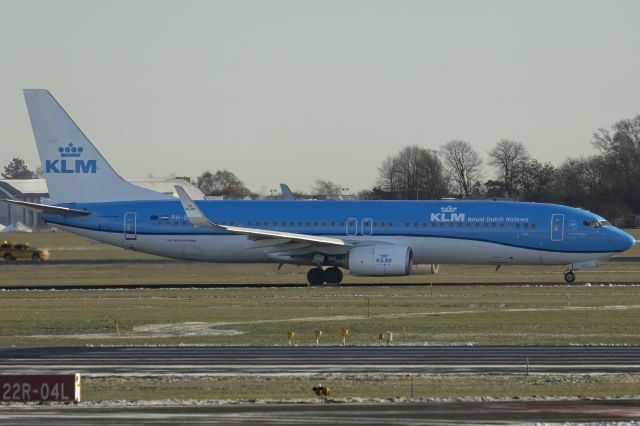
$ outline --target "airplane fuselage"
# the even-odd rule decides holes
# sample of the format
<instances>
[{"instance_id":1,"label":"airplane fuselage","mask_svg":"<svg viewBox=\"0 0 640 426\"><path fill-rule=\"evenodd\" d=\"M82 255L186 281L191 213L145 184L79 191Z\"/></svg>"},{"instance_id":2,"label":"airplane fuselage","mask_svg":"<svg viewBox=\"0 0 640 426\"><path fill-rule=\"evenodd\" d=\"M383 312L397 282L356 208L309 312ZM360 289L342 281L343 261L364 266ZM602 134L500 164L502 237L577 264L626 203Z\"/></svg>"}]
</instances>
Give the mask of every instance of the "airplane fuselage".
<instances>
[{"instance_id":1,"label":"airplane fuselage","mask_svg":"<svg viewBox=\"0 0 640 426\"><path fill-rule=\"evenodd\" d=\"M412 249L414 263L521 264L565 264L605 258L627 249L633 240L628 234L607 224L602 218L589 212L560 205L496 201L207 201L196 202L204 213L219 224L341 238L347 241L404 245ZM85 217L67 218L46 214L44 220L75 233L121 247L173 258L215 262L283 262L269 250L254 243L246 236L192 226L178 200L115 202L65 205L77 209L87 209L93 213ZM313 263L298 259L287 263ZM334 254L338 256L345 254L338 250Z\"/></svg>"}]
</instances>

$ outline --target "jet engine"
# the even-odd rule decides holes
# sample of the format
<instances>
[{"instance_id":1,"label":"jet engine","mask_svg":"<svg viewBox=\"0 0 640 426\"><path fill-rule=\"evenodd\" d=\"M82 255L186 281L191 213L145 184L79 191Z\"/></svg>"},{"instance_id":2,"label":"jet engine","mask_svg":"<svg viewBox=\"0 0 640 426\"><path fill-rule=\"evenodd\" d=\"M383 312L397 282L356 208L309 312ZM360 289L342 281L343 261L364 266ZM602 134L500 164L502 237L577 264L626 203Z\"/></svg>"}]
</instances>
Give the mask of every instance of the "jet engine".
<instances>
[{"instance_id":1,"label":"jet engine","mask_svg":"<svg viewBox=\"0 0 640 426\"><path fill-rule=\"evenodd\" d=\"M359 247L352 249L349 253L348 264L351 274L362 276L395 276L410 275L412 268L412 249L406 246L387 244L378 244L375 245Z\"/></svg>"}]
</instances>

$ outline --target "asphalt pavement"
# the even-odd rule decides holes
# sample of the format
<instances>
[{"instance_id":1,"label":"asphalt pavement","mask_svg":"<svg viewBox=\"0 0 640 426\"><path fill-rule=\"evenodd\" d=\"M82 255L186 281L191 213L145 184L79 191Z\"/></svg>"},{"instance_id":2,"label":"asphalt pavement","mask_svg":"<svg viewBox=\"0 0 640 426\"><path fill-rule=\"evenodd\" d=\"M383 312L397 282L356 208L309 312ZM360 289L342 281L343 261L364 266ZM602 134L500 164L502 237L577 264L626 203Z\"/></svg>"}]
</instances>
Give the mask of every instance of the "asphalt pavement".
<instances>
[{"instance_id":1,"label":"asphalt pavement","mask_svg":"<svg viewBox=\"0 0 640 426\"><path fill-rule=\"evenodd\" d=\"M76 347L0 348L0 364L3 374L79 373L83 375L164 375L285 374L342 373L359 374L500 373L525 372L528 364L530 372L547 373L640 373L640 346L316 346L289 347L282 346L143 346L139 347Z\"/></svg>"}]
</instances>

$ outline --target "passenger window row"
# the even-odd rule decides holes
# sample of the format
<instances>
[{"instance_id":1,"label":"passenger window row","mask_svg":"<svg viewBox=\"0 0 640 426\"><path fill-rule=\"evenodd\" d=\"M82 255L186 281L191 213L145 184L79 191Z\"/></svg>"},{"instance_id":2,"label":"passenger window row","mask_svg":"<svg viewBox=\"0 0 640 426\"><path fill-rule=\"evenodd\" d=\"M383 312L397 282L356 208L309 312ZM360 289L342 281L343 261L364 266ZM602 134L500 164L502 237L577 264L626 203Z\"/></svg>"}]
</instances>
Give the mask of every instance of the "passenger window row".
<instances>
[{"instance_id":1,"label":"passenger window row","mask_svg":"<svg viewBox=\"0 0 640 426\"><path fill-rule=\"evenodd\" d=\"M423 229L454 228L499 229L536 229L536 224L522 223L473 222L427 222L423 223L413 222L404 222L404 228ZM341 230L345 228L345 222L332 221L330 222L304 222L300 221L296 222L292 221L288 222L251 221L246 223L246 227L255 228L309 228L337 228ZM375 229L394 228L394 222L370 222L365 226L371 226ZM159 220L158 225L179 225L184 226L188 224L186 220L179 221ZM221 221L220 225L239 226L243 224L232 221ZM606 225L594 221L595 223L584 223L585 226L597 227ZM363 225L359 222L358 229Z\"/></svg>"}]
</instances>

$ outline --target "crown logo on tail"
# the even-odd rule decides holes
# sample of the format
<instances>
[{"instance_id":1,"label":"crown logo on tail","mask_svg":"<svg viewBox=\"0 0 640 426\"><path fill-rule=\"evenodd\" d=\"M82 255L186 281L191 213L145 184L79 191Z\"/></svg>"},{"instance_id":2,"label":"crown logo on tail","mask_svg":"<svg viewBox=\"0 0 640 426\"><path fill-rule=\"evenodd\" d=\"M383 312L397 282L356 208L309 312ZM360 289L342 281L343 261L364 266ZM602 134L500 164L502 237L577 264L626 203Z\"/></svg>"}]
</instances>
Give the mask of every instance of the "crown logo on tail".
<instances>
[{"instance_id":1,"label":"crown logo on tail","mask_svg":"<svg viewBox=\"0 0 640 426\"><path fill-rule=\"evenodd\" d=\"M80 157L83 151L83 147L77 147L71 142L69 142L68 146L64 147L60 147L59 146L58 151L63 158L70 157Z\"/></svg>"}]
</instances>

